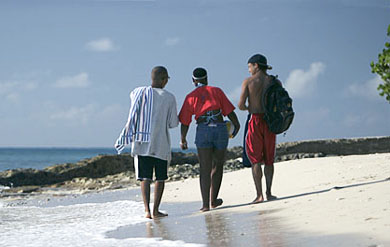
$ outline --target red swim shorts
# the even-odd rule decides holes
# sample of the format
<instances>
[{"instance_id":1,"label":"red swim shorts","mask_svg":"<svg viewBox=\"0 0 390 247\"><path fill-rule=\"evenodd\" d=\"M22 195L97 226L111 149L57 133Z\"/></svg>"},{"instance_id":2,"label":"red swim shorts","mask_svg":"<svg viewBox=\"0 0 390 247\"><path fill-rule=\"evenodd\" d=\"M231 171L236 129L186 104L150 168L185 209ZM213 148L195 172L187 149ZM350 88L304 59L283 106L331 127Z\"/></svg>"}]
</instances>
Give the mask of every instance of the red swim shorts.
<instances>
[{"instance_id":1,"label":"red swim shorts","mask_svg":"<svg viewBox=\"0 0 390 247\"><path fill-rule=\"evenodd\" d=\"M272 165L274 162L275 151L276 135L270 131L266 123L263 119L263 114L252 114L248 122L248 129L247 133L245 137L245 145L246 153L248 157L251 164L263 163L266 165Z\"/></svg>"}]
</instances>

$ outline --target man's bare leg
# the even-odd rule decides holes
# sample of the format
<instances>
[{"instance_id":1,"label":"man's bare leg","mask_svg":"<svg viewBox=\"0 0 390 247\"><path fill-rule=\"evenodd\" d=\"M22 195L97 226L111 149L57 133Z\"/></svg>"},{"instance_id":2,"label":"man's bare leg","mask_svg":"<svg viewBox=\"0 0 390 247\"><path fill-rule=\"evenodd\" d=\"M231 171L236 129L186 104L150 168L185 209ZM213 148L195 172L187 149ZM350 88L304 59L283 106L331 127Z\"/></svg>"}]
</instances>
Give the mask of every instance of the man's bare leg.
<instances>
[{"instance_id":1,"label":"man's bare leg","mask_svg":"<svg viewBox=\"0 0 390 247\"><path fill-rule=\"evenodd\" d=\"M274 166L273 164L271 165L265 165L264 168L264 172L266 183L266 192L267 200L269 201L277 199L277 197L272 195L271 191L273 178L274 172Z\"/></svg>"},{"instance_id":2,"label":"man's bare leg","mask_svg":"<svg viewBox=\"0 0 390 247\"><path fill-rule=\"evenodd\" d=\"M222 149L224 150L214 150L214 158L212 166L211 177L211 188L210 193L211 207L214 208L218 207L218 206L222 205L223 201L222 199L218 198L218 194L220 189L221 184L223 175L223 166L225 162L226 153L226 149Z\"/></svg>"},{"instance_id":3,"label":"man's bare leg","mask_svg":"<svg viewBox=\"0 0 390 247\"><path fill-rule=\"evenodd\" d=\"M212 158L212 148L198 148L198 155L200 166L200 183L202 198L203 203L202 208L199 210L203 212L211 210L210 209L210 192L211 180Z\"/></svg>"},{"instance_id":4,"label":"man's bare leg","mask_svg":"<svg viewBox=\"0 0 390 247\"><path fill-rule=\"evenodd\" d=\"M141 190L144 204L145 210L145 217L150 219L152 218L151 216L149 204L150 202L150 180L145 180L141 181Z\"/></svg>"},{"instance_id":5,"label":"man's bare leg","mask_svg":"<svg viewBox=\"0 0 390 247\"><path fill-rule=\"evenodd\" d=\"M264 201L264 198L262 192L262 171L261 164L259 163L252 165L252 173L254 181L257 194L257 196L254 201L252 201L253 204L258 203L260 203Z\"/></svg>"},{"instance_id":6,"label":"man's bare leg","mask_svg":"<svg viewBox=\"0 0 390 247\"><path fill-rule=\"evenodd\" d=\"M165 181L156 181L155 185L154 194L154 199L153 214L153 218L164 217L169 215L159 211L159 207L163 193L165 185Z\"/></svg>"}]
</instances>

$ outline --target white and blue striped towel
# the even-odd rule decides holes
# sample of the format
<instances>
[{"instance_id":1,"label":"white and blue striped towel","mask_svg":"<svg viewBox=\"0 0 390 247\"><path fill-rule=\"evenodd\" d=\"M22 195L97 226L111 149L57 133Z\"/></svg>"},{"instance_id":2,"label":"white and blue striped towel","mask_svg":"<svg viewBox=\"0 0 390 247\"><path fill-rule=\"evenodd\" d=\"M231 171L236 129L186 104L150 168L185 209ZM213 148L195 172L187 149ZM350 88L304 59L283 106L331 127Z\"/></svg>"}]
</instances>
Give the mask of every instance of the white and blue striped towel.
<instances>
[{"instance_id":1,"label":"white and blue striped towel","mask_svg":"<svg viewBox=\"0 0 390 247\"><path fill-rule=\"evenodd\" d=\"M128 145L133 142L150 142L151 126L152 117L153 95L153 90L151 86L147 87L139 87L133 90L130 94L131 103L130 108L129 114L127 122L115 144L115 147L119 155L122 152L126 145Z\"/></svg>"}]
</instances>

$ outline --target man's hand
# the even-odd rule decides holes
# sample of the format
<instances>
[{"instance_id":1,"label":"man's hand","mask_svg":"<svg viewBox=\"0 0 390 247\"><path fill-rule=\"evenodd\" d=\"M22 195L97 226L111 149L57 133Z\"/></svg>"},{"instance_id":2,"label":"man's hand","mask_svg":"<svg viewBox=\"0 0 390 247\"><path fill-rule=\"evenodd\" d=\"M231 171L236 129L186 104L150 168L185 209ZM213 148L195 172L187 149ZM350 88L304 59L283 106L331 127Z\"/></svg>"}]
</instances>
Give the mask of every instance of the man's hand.
<instances>
[{"instance_id":1,"label":"man's hand","mask_svg":"<svg viewBox=\"0 0 390 247\"><path fill-rule=\"evenodd\" d=\"M232 137L230 138L234 138L238 133L240 128L240 126L233 126L235 127L233 133L232 132Z\"/></svg>"},{"instance_id":2,"label":"man's hand","mask_svg":"<svg viewBox=\"0 0 390 247\"><path fill-rule=\"evenodd\" d=\"M183 139L180 143L180 146L182 150L184 150L188 149L188 145L186 140L183 141Z\"/></svg>"},{"instance_id":3,"label":"man's hand","mask_svg":"<svg viewBox=\"0 0 390 247\"><path fill-rule=\"evenodd\" d=\"M181 139L180 146L182 150L184 150L188 149L187 141L186 138L189 127L188 125L181 124Z\"/></svg>"},{"instance_id":4,"label":"man's hand","mask_svg":"<svg viewBox=\"0 0 390 247\"><path fill-rule=\"evenodd\" d=\"M233 110L231 113L227 115L229 119L230 119L234 126L234 130L232 134L232 137L230 138L234 138L237 134L238 133L240 128L240 124L238 120L237 116Z\"/></svg>"}]
</instances>

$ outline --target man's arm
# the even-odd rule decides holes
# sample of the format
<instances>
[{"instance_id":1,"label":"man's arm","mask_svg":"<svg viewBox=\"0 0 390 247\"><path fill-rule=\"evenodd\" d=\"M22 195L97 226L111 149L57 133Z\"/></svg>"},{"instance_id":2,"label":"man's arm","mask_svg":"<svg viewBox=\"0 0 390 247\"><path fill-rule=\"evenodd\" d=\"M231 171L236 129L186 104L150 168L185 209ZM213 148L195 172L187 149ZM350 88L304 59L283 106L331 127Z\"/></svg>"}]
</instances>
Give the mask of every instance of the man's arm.
<instances>
[{"instance_id":1,"label":"man's arm","mask_svg":"<svg viewBox=\"0 0 390 247\"><path fill-rule=\"evenodd\" d=\"M184 150L188 149L188 146L186 138L189 128L189 126L187 125L181 124L181 139L180 146L182 150Z\"/></svg>"},{"instance_id":2,"label":"man's arm","mask_svg":"<svg viewBox=\"0 0 390 247\"><path fill-rule=\"evenodd\" d=\"M232 134L232 138L234 138L237 134L240 128L240 124L236 115L234 111L231 112L231 113L227 115L228 117L232 122L234 126L234 130Z\"/></svg>"},{"instance_id":3,"label":"man's arm","mask_svg":"<svg viewBox=\"0 0 390 247\"><path fill-rule=\"evenodd\" d=\"M168 126L170 128L174 128L178 126L179 124L179 119L177 113L177 107L175 98L173 98L173 102L171 108L169 109Z\"/></svg>"},{"instance_id":4,"label":"man's arm","mask_svg":"<svg viewBox=\"0 0 390 247\"><path fill-rule=\"evenodd\" d=\"M248 89L247 83L247 79L243 81L241 89L240 99L238 104L238 108L241 110L248 110L248 107L246 105L246 101L248 97L249 94Z\"/></svg>"}]
</instances>

